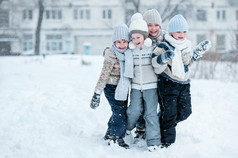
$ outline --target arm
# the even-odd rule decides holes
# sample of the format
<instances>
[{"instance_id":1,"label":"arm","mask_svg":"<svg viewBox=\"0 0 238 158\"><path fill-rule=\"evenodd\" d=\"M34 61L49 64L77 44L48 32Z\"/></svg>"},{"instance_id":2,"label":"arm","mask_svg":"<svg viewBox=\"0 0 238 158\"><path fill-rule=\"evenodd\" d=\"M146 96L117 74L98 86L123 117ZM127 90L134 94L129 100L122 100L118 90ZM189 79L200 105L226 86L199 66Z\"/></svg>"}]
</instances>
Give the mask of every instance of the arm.
<instances>
[{"instance_id":1,"label":"arm","mask_svg":"<svg viewBox=\"0 0 238 158\"><path fill-rule=\"evenodd\" d=\"M103 89L104 89L109 77L115 63L115 59L113 59L113 56L109 56L111 55L107 53L106 52L105 57L102 70L99 78L94 91L94 94L91 100L90 106L92 109L96 109L99 105L100 101L100 96Z\"/></svg>"}]
</instances>

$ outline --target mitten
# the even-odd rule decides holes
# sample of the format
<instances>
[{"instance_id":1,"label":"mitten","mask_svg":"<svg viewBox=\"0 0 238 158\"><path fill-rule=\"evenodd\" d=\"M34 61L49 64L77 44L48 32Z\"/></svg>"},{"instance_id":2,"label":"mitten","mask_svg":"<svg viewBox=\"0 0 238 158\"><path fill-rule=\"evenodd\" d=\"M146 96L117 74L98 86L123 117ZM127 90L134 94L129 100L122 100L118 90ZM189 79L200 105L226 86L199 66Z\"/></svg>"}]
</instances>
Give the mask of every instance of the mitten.
<instances>
[{"instance_id":1,"label":"mitten","mask_svg":"<svg viewBox=\"0 0 238 158\"><path fill-rule=\"evenodd\" d=\"M172 50L168 50L164 52L160 55L161 57L162 64L163 62L164 64L171 60L174 56L175 55L173 51Z\"/></svg>"},{"instance_id":2,"label":"mitten","mask_svg":"<svg viewBox=\"0 0 238 158\"><path fill-rule=\"evenodd\" d=\"M182 55L182 60L184 65L189 65L191 58L190 52L183 52Z\"/></svg>"},{"instance_id":3,"label":"mitten","mask_svg":"<svg viewBox=\"0 0 238 158\"><path fill-rule=\"evenodd\" d=\"M96 109L99 105L100 101L100 94L94 93L94 94L91 100L90 106L92 109Z\"/></svg>"},{"instance_id":4,"label":"mitten","mask_svg":"<svg viewBox=\"0 0 238 158\"><path fill-rule=\"evenodd\" d=\"M211 47L211 41L207 40L206 40L204 41L203 41L197 45L195 49L193 51L193 57L192 57L194 61L196 61L202 57L204 53L208 51Z\"/></svg>"}]
</instances>

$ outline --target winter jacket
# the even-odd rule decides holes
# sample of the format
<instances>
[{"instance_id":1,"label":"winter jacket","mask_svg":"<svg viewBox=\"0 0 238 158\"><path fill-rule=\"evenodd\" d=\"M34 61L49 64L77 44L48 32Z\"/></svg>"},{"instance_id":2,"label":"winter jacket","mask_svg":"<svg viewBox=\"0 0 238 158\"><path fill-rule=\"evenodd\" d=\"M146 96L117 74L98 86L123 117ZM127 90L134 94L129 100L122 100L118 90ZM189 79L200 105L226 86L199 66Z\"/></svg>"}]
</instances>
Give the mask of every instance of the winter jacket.
<instances>
[{"instance_id":1,"label":"winter jacket","mask_svg":"<svg viewBox=\"0 0 238 158\"><path fill-rule=\"evenodd\" d=\"M110 48L106 48L104 52L104 61L102 70L94 91L95 92L98 94L101 94L102 90L105 88L106 84L117 85L119 81L120 77L120 67L119 60L117 58L115 53Z\"/></svg>"},{"instance_id":2,"label":"winter jacket","mask_svg":"<svg viewBox=\"0 0 238 158\"><path fill-rule=\"evenodd\" d=\"M147 47L143 45L142 47L137 47L134 49L132 49L133 53L134 71L134 77L132 80L132 89L143 90L151 89L153 88L157 88L157 78L151 63L152 55L154 47Z\"/></svg>"},{"instance_id":3,"label":"winter jacket","mask_svg":"<svg viewBox=\"0 0 238 158\"><path fill-rule=\"evenodd\" d=\"M189 76L190 78L189 71L189 65L184 65L185 73L185 78L183 79L177 77L172 74L171 68L172 62L170 61L167 63L162 65L157 62L157 60L158 56L167 50L174 50L174 47L171 45L166 41L159 44L156 52L153 56L152 61L152 65L157 68L161 70L163 69L165 70L161 73L156 73L159 74L160 74L165 77L173 81L181 84L185 84L190 83L190 81Z\"/></svg>"}]
</instances>

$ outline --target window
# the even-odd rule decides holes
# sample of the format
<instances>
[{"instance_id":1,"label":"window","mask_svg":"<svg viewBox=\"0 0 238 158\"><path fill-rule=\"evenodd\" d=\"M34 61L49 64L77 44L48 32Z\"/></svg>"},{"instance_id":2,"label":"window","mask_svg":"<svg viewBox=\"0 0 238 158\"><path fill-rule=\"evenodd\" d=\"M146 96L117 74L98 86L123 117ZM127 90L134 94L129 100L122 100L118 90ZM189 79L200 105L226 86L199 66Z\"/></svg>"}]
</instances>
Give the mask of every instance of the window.
<instances>
[{"instance_id":1,"label":"window","mask_svg":"<svg viewBox=\"0 0 238 158\"><path fill-rule=\"evenodd\" d=\"M225 10L219 10L221 11L217 11L217 20L222 20L222 21L226 20L226 14Z\"/></svg>"},{"instance_id":2,"label":"window","mask_svg":"<svg viewBox=\"0 0 238 158\"><path fill-rule=\"evenodd\" d=\"M112 19L112 10L110 9L104 9L102 14L102 18L105 19Z\"/></svg>"},{"instance_id":3,"label":"window","mask_svg":"<svg viewBox=\"0 0 238 158\"><path fill-rule=\"evenodd\" d=\"M0 27L9 27L9 14L8 10L1 10L0 8Z\"/></svg>"},{"instance_id":4,"label":"window","mask_svg":"<svg viewBox=\"0 0 238 158\"><path fill-rule=\"evenodd\" d=\"M62 11L60 10L55 10L51 9L53 10L46 10L46 16L45 14L46 18L47 19L58 20L62 19Z\"/></svg>"},{"instance_id":5,"label":"window","mask_svg":"<svg viewBox=\"0 0 238 158\"><path fill-rule=\"evenodd\" d=\"M225 50L225 41L226 43L225 35L217 35L216 38L216 50Z\"/></svg>"},{"instance_id":6,"label":"window","mask_svg":"<svg viewBox=\"0 0 238 158\"><path fill-rule=\"evenodd\" d=\"M197 37L196 41L197 39L197 44L198 44L203 41L206 40L206 35L204 34L197 34L197 35L196 39Z\"/></svg>"},{"instance_id":7,"label":"window","mask_svg":"<svg viewBox=\"0 0 238 158\"><path fill-rule=\"evenodd\" d=\"M31 10L23 10L23 20L28 20L26 19L30 20L33 19L33 11Z\"/></svg>"},{"instance_id":8,"label":"window","mask_svg":"<svg viewBox=\"0 0 238 158\"><path fill-rule=\"evenodd\" d=\"M200 21L207 21L207 18L206 11L201 9L198 9L197 12L197 20Z\"/></svg>"},{"instance_id":9,"label":"window","mask_svg":"<svg viewBox=\"0 0 238 158\"><path fill-rule=\"evenodd\" d=\"M34 49L33 48L33 44L32 39L33 41L33 35L31 34L24 34L23 37L23 42L24 40L23 45L23 50L26 51Z\"/></svg>"},{"instance_id":10,"label":"window","mask_svg":"<svg viewBox=\"0 0 238 158\"><path fill-rule=\"evenodd\" d=\"M61 51L62 49L62 35L56 34L49 34L47 35L46 36L46 41L47 39L46 46L46 50L49 51Z\"/></svg>"},{"instance_id":11,"label":"window","mask_svg":"<svg viewBox=\"0 0 238 158\"><path fill-rule=\"evenodd\" d=\"M91 19L91 13L89 9L75 9L74 12L74 19L81 19L84 20L82 19L89 20Z\"/></svg>"},{"instance_id":12,"label":"window","mask_svg":"<svg viewBox=\"0 0 238 158\"><path fill-rule=\"evenodd\" d=\"M238 20L238 10L236 10L236 20Z\"/></svg>"}]
</instances>

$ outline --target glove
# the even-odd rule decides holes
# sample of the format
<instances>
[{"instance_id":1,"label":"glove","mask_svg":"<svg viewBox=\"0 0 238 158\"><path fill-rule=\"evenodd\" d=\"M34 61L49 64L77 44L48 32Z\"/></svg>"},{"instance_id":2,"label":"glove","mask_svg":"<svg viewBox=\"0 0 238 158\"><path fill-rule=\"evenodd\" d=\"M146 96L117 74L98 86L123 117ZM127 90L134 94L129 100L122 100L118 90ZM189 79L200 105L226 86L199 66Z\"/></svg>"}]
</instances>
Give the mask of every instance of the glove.
<instances>
[{"instance_id":1,"label":"glove","mask_svg":"<svg viewBox=\"0 0 238 158\"><path fill-rule=\"evenodd\" d=\"M194 61L196 61L202 57L204 53L208 51L211 47L211 41L207 40L206 40L204 41L203 41L197 45L195 49L193 51L193 57L192 57Z\"/></svg>"},{"instance_id":2,"label":"glove","mask_svg":"<svg viewBox=\"0 0 238 158\"><path fill-rule=\"evenodd\" d=\"M182 54L182 60L184 65L189 65L191 59L190 52L185 52L183 53Z\"/></svg>"},{"instance_id":3,"label":"glove","mask_svg":"<svg viewBox=\"0 0 238 158\"><path fill-rule=\"evenodd\" d=\"M90 106L92 109L96 109L99 105L100 101L100 94L94 93L94 94L91 100Z\"/></svg>"},{"instance_id":4,"label":"glove","mask_svg":"<svg viewBox=\"0 0 238 158\"><path fill-rule=\"evenodd\" d=\"M163 64L164 62L164 64L171 60L174 56L175 55L173 51L169 50L166 51L161 54L161 59Z\"/></svg>"}]
</instances>

